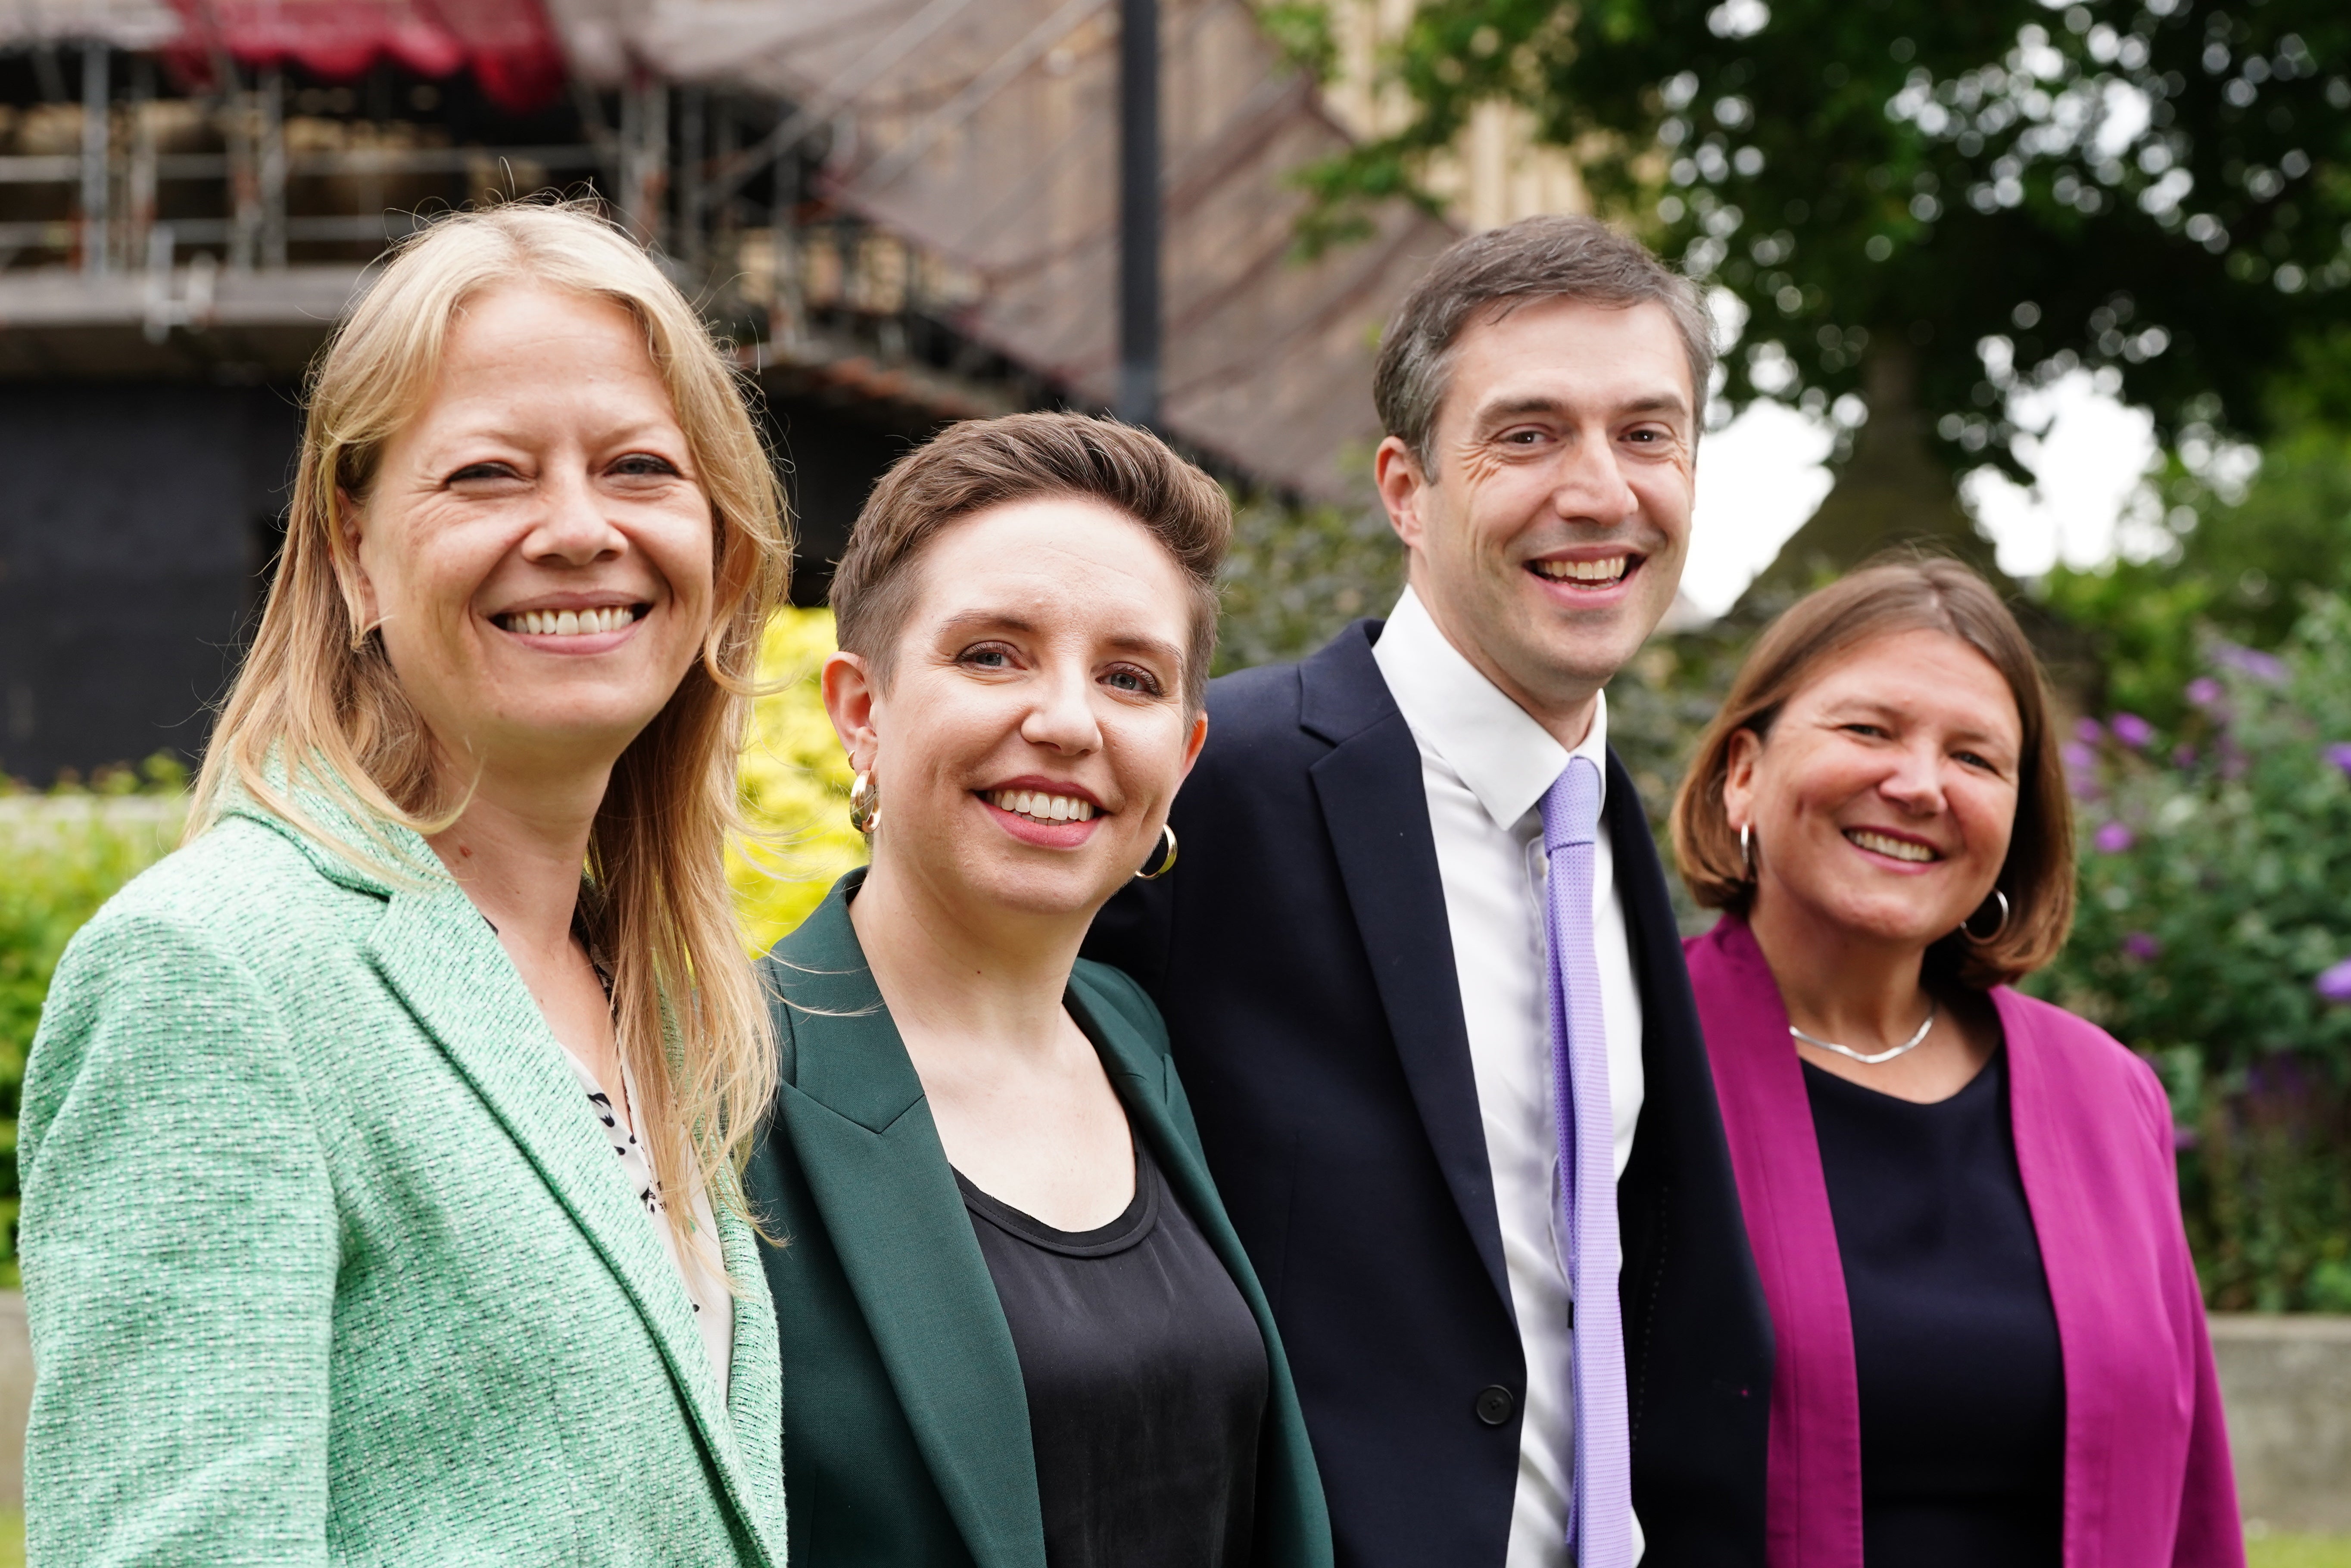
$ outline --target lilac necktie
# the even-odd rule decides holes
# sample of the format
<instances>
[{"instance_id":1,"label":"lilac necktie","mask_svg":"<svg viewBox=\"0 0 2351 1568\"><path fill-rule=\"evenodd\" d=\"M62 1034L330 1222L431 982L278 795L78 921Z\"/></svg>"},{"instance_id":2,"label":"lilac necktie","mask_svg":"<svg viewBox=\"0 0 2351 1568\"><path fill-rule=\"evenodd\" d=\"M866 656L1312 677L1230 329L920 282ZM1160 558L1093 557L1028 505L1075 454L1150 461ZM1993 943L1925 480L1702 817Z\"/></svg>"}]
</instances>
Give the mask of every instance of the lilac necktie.
<instances>
[{"instance_id":1,"label":"lilac necktie","mask_svg":"<svg viewBox=\"0 0 2351 1568\"><path fill-rule=\"evenodd\" d=\"M1614 1127L1599 971L1593 933L1593 884L1602 778L1590 757L1574 756L1541 802L1549 870L1546 925L1551 960L1548 989L1554 1108L1573 1314L1573 1468L1568 1535L1576 1568L1633 1568L1627 1401L1619 1290L1620 1248L1614 1162Z\"/></svg>"}]
</instances>

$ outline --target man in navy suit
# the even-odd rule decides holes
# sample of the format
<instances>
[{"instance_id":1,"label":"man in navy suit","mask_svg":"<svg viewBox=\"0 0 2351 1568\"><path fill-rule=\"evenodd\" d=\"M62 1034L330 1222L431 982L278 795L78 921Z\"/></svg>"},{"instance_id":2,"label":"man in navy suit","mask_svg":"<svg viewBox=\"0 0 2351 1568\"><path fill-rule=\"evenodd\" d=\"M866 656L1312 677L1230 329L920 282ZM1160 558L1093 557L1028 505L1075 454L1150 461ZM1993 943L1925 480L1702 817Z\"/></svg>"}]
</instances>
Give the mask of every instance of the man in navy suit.
<instances>
[{"instance_id":1,"label":"man in navy suit","mask_svg":"<svg viewBox=\"0 0 2351 1568\"><path fill-rule=\"evenodd\" d=\"M1098 919L1087 953L1125 966L1158 1000L1223 1197L1270 1293L1301 1393L1345 1565L1559 1568L1573 1558L1576 1394L1551 1042L1543 798L1579 755L1604 779L1589 925L1605 1037L1604 1094L1614 1132L1625 1397L1583 1438L1631 1464L1630 1553L1651 1564L1761 1564L1771 1339L1662 872L1628 776L1606 747L1604 685L1641 646L1672 602L1689 539L1696 443L1714 357L1697 290L1633 242L1586 218L1545 217L1461 241L1437 261L1387 329L1374 389L1387 434L1374 459L1379 493L1407 554L1407 587L1387 621L1359 621L1301 665L1248 670L1211 684L1207 751L1174 807L1178 867L1121 896Z\"/></svg>"}]
</instances>

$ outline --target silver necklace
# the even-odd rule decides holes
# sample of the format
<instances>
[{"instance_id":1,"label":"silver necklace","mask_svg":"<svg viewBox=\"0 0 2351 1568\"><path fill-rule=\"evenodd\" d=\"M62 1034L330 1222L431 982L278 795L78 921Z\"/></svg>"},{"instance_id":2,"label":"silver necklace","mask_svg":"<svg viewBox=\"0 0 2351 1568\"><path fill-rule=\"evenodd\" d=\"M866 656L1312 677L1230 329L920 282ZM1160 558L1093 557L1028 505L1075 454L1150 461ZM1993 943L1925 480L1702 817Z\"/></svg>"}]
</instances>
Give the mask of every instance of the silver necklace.
<instances>
[{"instance_id":1,"label":"silver necklace","mask_svg":"<svg viewBox=\"0 0 2351 1568\"><path fill-rule=\"evenodd\" d=\"M1792 1025L1788 1026L1790 1034L1798 1041L1846 1057L1865 1064L1880 1064L1905 1054L1923 1044L1936 1021L1937 1010L1934 1000L1930 997L1928 1013L1915 1033L1902 1044L1874 1054L1866 1054L1845 1046L1807 1033Z\"/></svg>"}]
</instances>

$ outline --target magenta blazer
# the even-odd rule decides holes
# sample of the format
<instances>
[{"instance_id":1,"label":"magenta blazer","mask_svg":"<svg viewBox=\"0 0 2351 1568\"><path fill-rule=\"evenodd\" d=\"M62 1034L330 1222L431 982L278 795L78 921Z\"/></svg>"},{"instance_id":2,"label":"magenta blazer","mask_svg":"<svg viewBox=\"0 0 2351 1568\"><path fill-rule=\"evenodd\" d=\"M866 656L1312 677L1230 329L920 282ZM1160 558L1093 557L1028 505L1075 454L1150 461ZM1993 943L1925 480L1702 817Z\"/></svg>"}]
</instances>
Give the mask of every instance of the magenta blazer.
<instances>
[{"instance_id":1,"label":"magenta blazer","mask_svg":"<svg viewBox=\"0 0 2351 1568\"><path fill-rule=\"evenodd\" d=\"M2242 1568L2243 1546L2212 1354L2179 1207L2170 1108L2152 1069L2101 1030L2063 1010L2001 987L1991 993L2005 1034L2014 1140L2023 1190L2037 1231L2061 1344L2065 1398L2063 1561L2066 1568ZM1855 1355L1842 1265L1802 1070L1778 988L1746 921L1727 915L1709 934L1686 942L1688 968L1714 1074L1740 1196L1777 1341L1768 1424L1767 1568L1863 1568L1861 1451Z\"/></svg>"}]
</instances>

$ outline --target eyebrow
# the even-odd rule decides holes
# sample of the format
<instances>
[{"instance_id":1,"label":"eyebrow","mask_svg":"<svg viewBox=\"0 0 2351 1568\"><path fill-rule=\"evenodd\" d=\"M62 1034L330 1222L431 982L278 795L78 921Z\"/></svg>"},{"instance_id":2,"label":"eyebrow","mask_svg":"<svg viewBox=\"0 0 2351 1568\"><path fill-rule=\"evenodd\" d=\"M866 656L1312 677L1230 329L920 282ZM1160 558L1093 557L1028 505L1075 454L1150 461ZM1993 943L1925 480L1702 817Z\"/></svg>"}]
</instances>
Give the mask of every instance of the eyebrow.
<instances>
[{"instance_id":1,"label":"eyebrow","mask_svg":"<svg viewBox=\"0 0 2351 1568\"><path fill-rule=\"evenodd\" d=\"M1489 425L1505 420L1529 414L1558 413L1566 410L1569 405L1555 397L1534 395L1496 402L1478 410L1478 422ZM1611 417L1661 412L1687 417L1688 404L1677 393L1656 393L1635 398L1615 407Z\"/></svg>"},{"instance_id":2,"label":"eyebrow","mask_svg":"<svg viewBox=\"0 0 2351 1568\"><path fill-rule=\"evenodd\" d=\"M1040 626L1016 613L987 611L963 611L948 618L939 625L942 634L955 634L988 629L1009 631L1034 637L1040 633ZM1176 645L1162 639L1136 634L1121 634L1105 639L1112 649L1162 659L1180 669L1184 661L1183 652Z\"/></svg>"},{"instance_id":3,"label":"eyebrow","mask_svg":"<svg viewBox=\"0 0 2351 1568\"><path fill-rule=\"evenodd\" d=\"M1827 711L1832 718L1840 713L1882 718L1907 719L1913 717L1908 711L1882 699L1857 696L1847 701L1849 706L1832 707ZM2021 743L1993 732L1960 728L1951 731L1951 739L1961 742L1990 743L2021 751Z\"/></svg>"}]
</instances>

